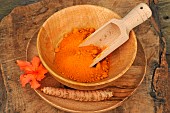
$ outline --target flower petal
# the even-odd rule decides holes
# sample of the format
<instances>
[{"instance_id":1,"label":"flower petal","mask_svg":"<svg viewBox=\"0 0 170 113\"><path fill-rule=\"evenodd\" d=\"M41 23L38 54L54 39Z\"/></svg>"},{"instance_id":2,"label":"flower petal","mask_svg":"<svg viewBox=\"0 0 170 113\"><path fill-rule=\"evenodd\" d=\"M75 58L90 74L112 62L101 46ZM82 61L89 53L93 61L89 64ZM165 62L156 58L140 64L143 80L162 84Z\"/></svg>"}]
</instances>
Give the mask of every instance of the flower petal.
<instances>
[{"instance_id":1,"label":"flower petal","mask_svg":"<svg viewBox=\"0 0 170 113\"><path fill-rule=\"evenodd\" d=\"M28 75L24 75L24 74L20 76L20 81L22 85L22 87L26 87L24 86L31 81L32 77Z\"/></svg>"},{"instance_id":2,"label":"flower petal","mask_svg":"<svg viewBox=\"0 0 170 113\"><path fill-rule=\"evenodd\" d=\"M41 86L40 85L36 80L35 77L34 79L32 79L31 83L30 81L31 88L36 89Z\"/></svg>"},{"instance_id":3,"label":"flower petal","mask_svg":"<svg viewBox=\"0 0 170 113\"><path fill-rule=\"evenodd\" d=\"M33 56L32 62L31 60L32 65L34 68L36 70L40 64L40 60L39 57L35 56L34 58Z\"/></svg>"},{"instance_id":4,"label":"flower petal","mask_svg":"<svg viewBox=\"0 0 170 113\"><path fill-rule=\"evenodd\" d=\"M20 70L22 70L26 72L28 72L32 71L32 66L30 62L19 60L17 60L17 64L20 68Z\"/></svg>"},{"instance_id":5,"label":"flower petal","mask_svg":"<svg viewBox=\"0 0 170 113\"><path fill-rule=\"evenodd\" d=\"M44 77L45 79L45 75L41 74L39 74L36 79L39 81L41 81Z\"/></svg>"},{"instance_id":6,"label":"flower petal","mask_svg":"<svg viewBox=\"0 0 170 113\"><path fill-rule=\"evenodd\" d=\"M37 74L36 78L39 82L40 81L45 77L44 73L45 75L48 71L44 68L42 64L41 63L37 70Z\"/></svg>"}]
</instances>

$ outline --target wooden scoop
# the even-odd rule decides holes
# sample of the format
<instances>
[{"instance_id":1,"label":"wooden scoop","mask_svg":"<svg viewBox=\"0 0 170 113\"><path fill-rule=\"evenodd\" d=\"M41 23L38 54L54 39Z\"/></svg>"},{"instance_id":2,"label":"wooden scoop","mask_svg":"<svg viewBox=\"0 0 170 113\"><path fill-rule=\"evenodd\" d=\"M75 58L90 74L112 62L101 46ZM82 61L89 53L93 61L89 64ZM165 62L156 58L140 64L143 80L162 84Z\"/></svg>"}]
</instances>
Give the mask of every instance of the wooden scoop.
<instances>
[{"instance_id":1,"label":"wooden scoop","mask_svg":"<svg viewBox=\"0 0 170 113\"><path fill-rule=\"evenodd\" d=\"M120 46L124 43L129 39L129 32L135 27L142 23L149 18L152 14L152 13L148 5L144 3L141 3L138 5L133 9L122 19L113 19L108 22L98 29L92 34L83 41L78 47L85 46L92 44L101 48L106 48L95 58L90 66L91 67L93 66L104 58Z\"/></svg>"}]
</instances>

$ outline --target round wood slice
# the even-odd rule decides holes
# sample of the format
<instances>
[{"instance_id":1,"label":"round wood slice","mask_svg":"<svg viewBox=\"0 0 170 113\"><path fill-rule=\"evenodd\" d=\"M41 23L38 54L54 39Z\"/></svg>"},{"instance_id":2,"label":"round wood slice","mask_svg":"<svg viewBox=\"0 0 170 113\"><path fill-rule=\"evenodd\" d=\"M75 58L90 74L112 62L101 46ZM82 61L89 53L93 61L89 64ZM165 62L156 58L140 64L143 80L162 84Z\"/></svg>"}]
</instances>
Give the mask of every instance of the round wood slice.
<instances>
[{"instance_id":1,"label":"round wood slice","mask_svg":"<svg viewBox=\"0 0 170 113\"><path fill-rule=\"evenodd\" d=\"M139 41L138 40L138 45L137 54L136 58L133 64L127 72L121 77L116 80L115 81L109 88L113 89L114 95L110 100L97 102L83 102L66 99L64 99L52 96L47 95L40 91L40 89L35 90L35 91L40 97L53 106L59 109L70 112L100 112L110 110L115 108L122 104L124 100L125 100L130 96L131 96L141 83L144 77L146 70L146 60L145 56L144 51ZM38 55L36 46L37 34L35 34L32 38L28 44L27 49L26 56L28 61L30 61L33 57ZM66 87L60 83L55 79L48 73L46 76L46 78L41 81L41 87L47 86L56 87L60 87L69 88L67 87Z\"/></svg>"}]
</instances>

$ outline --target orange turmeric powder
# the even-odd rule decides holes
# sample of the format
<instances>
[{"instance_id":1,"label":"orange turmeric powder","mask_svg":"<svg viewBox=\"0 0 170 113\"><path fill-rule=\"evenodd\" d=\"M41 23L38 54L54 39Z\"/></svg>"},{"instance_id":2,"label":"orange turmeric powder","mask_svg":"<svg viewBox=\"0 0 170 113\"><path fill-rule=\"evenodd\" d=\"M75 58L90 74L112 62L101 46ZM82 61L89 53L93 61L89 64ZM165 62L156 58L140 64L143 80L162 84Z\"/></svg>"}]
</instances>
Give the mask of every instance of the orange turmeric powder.
<instances>
[{"instance_id":1,"label":"orange turmeric powder","mask_svg":"<svg viewBox=\"0 0 170 113\"><path fill-rule=\"evenodd\" d=\"M81 42L96 30L93 28L88 28L84 29L83 28L79 29L75 29L70 33L66 34L63 39L59 45L56 49L56 68L59 73L63 76L70 79L80 82L92 82L101 80L107 77L108 77L109 66L109 62L108 58L106 58L100 62L95 65L97 66L89 68L91 67L89 67L92 62L92 61L102 50L102 49L93 45L86 46L82 47L78 47Z\"/></svg>"}]
</instances>

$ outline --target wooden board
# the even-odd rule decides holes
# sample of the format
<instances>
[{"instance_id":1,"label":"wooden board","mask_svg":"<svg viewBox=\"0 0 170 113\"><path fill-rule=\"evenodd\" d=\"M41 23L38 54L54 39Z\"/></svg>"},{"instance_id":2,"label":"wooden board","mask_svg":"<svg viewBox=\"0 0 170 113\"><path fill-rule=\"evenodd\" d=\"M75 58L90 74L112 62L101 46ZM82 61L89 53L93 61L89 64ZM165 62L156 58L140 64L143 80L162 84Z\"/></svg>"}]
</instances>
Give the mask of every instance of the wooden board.
<instances>
[{"instance_id":1,"label":"wooden board","mask_svg":"<svg viewBox=\"0 0 170 113\"><path fill-rule=\"evenodd\" d=\"M28 42L37 32L44 21L51 15L55 12L66 7L78 4L90 4L102 6L110 9L116 12L123 17L124 16L136 5L141 2L148 2L143 0L81 0L43 0L37 3L25 6L15 8L8 16L1 20L0 25L0 64L1 68L0 79L0 112L4 112L11 113L15 112L34 113L41 113L45 112L56 113L63 112L57 109L56 109L47 103L43 100L28 86L26 88L22 88L18 80L21 73L18 68L16 64L16 59L25 60L26 55L26 47ZM153 86L154 76L154 72L155 68L159 66L159 56L160 48L159 37L152 25L150 19L143 24L134 29L139 40L144 48L145 53L147 61L147 68L146 75L143 82L138 88L134 94L120 106L113 110L106 112L109 113L159 113L164 112L167 108L167 102L165 97L169 93L164 93L166 88L155 90L155 87L160 87L162 82L166 82L166 77L162 80L160 75L157 83L161 84L157 86ZM162 98L158 96L162 94Z\"/></svg>"},{"instance_id":2,"label":"wooden board","mask_svg":"<svg viewBox=\"0 0 170 113\"><path fill-rule=\"evenodd\" d=\"M109 101L93 102L83 102L66 99L59 98L51 96L49 96L41 92L40 89L35 90L38 95L43 99L55 107L59 109L64 110L70 112L96 112L107 111L111 109L115 108L122 104L122 102L126 100L129 96L131 96L141 83L144 77L146 70L146 60L144 51L140 43L138 41L138 49L137 53L136 58L133 64L130 68L124 75L113 82L113 83L109 88L114 92L114 96ZM36 45L37 39L37 35L35 35L31 40L28 45L27 47L28 47L26 51L27 55L26 56L29 62L34 56L38 56ZM41 82L42 87L64 87L64 85L63 85L57 81L48 73L47 77Z\"/></svg>"}]
</instances>

